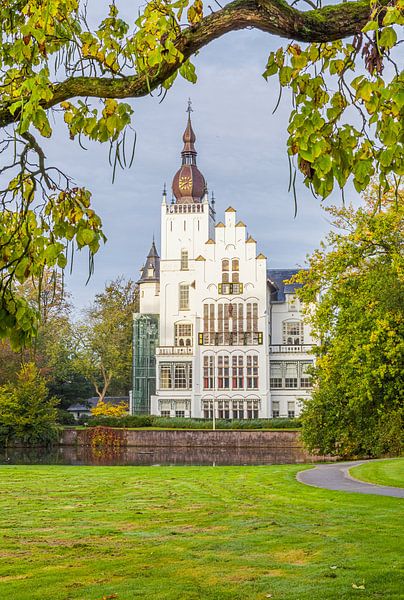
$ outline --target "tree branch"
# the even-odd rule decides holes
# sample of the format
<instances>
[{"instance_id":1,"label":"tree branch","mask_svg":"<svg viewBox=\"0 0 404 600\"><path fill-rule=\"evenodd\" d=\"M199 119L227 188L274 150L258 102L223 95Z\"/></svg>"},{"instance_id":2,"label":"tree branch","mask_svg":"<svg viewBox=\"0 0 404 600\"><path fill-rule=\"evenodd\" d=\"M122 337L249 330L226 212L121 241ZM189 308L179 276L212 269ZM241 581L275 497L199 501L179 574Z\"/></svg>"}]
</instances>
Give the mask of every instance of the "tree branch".
<instances>
[{"instance_id":1,"label":"tree branch","mask_svg":"<svg viewBox=\"0 0 404 600\"><path fill-rule=\"evenodd\" d=\"M199 24L185 29L177 39L176 45L184 57L181 62L163 63L145 73L118 79L101 77L73 77L53 85L53 98L41 105L47 109L71 98L78 97L123 98L132 98L145 96L155 89L176 72L183 62L207 44L229 32L247 28L255 28L274 35L303 42L325 42L345 38L359 33L369 19L371 9L369 0L352 1L308 11L300 11L281 0L235 0L220 10L203 18ZM13 116L10 112L7 105L0 108L0 128L19 120L18 110ZM387 4L388 0L381 0L381 4Z\"/></svg>"}]
</instances>

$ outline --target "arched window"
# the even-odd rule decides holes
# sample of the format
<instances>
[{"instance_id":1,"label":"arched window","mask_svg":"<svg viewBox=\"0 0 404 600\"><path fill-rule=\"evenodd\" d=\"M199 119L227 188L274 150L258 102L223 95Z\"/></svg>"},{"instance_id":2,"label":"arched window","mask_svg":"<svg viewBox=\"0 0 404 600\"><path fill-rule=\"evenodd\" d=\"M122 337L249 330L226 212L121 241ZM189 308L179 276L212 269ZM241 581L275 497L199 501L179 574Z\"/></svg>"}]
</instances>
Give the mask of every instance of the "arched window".
<instances>
[{"instance_id":1,"label":"arched window","mask_svg":"<svg viewBox=\"0 0 404 600\"><path fill-rule=\"evenodd\" d=\"M192 324L188 323L181 323L175 323L175 346L180 347L189 347L193 345L192 328Z\"/></svg>"},{"instance_id":2,"label":"arched window","mask_svg":"<svg viewBox=\"0 0 404 600\"><path fill-rule=\"evenodd\" d=\"M299 345L303 344L303 321L283 321L283 344L292 345Z\"/></svg>"}]
</instances>

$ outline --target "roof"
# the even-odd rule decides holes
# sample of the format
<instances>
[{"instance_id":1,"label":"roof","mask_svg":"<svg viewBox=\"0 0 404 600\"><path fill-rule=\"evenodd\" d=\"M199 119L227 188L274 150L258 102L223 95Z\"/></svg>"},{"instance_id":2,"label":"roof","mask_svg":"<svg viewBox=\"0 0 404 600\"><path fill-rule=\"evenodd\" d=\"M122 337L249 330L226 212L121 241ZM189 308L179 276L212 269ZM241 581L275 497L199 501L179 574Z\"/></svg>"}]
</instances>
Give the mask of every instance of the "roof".
<instances>
[{"instance_id":1,"label":"roof","mask_svg":"<svg viewBox=\"0 0 404 600\"><path fill-rule=\"evenodd\" d=\"M290 284L285 284L285 281L289 280L292 276L299 272L302 269L268 269L267 274L268 280L273 287L273 291L271 295L271 299L275 301L285 301L286 297L285 296L286 293L294 293L296 289L302 287L302 284L298 283Z\"/></svg>"},{"instance_id":2,"label":"roof","mask_svg":"<svg viewBox=\"0 0 404 600\"><path fill-rule=\"evenodd\" d=\"M72 405L68 407L68 411L72 412L90 410L96 407L99 401L99 397L98 396L92 397ZM104 398L104 402L113 406L119 405L124 402L129 402L129 396L106 396Z\"/></svg>"},{"instance_id":3,"label":"roof","mask_svg":"<svg viewBox=\"0 0 404 600\"><path fill-rule=\"evenodd\" d=\"M159 281L160 277L160 259L155 245L154 238L149 252L145 263L142 269L141 276L137 283L141 283L149 281ZM153 275L149 275L149 269L152 269Z\"/></svg>"}]
</instances>

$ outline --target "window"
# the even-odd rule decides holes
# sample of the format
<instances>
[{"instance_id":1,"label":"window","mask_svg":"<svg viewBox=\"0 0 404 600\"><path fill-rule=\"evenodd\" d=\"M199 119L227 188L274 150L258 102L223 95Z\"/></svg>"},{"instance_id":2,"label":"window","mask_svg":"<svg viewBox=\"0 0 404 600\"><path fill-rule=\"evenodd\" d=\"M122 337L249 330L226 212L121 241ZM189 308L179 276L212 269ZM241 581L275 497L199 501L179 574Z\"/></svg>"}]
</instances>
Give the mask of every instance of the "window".
<instances>
[{"instance_id":1,"label":"window","mask_svg":"<svg viewBox=\"0 0 404 600\"><path fill-rule=\"evenodd\" d=\"M186 389L187 385L186 370L186 365L184 364L176 364L175 367L174 385L175 389Z\"/></svg>"},{"instance_id":2,"label":"window","mask_svg":"<svg viewBox=\"0 0 404 600\"><path fill-rule=\"evenodd\" d=\"M247 308L246 331L249 333L258 332L258 303L247 303ZM251 335L247 337L252 339Z\"/></svg>"},{"instance_id":3,"label":"window","mask_svg":"<svg viewBox=\"0 0 404 600\"><path fill-rule=\"evenodd\" d=\"M222 261L222 282L225 283L229 283L229 260L225 259L223 260Z\"/></svg>"},{"instance_id":4,"label":"window","mask_svg":"<svg viewBox=\"0 0 404 600\"><path fill-rule=\"evenodd\" d=\"M214 356L204 356L204 389L214 389Z\"/></svg>"},{"instance_id":5,"label":"window","mask_svg":"<svg viewBox=\"0 0 404 600\"><path fill-rule=\"evenodd\" d=\"M313 363L311 362L301 362L300 365L300 387L303 388L308 388L312 387L311 376L310 372L309 374L308 372L311 367L312 367Z\"/></svg>"},{"instance_id":6,"label":"window","mask_svg":"<svg viewBox=\"0 0 404 600\"><path fill-rule=\"evenodd\" d=\"M211 400L205 400L202 405L204 418L207 419L213 419L213 401Z\"/></svg>"},{"instance_id":7,"label":"window","mask_svg":"<svg viewBox=\"0 0 404 600\"><path fill-rule=\"evenodd\" d=\"M294 418L295 416L295 404L293 401L289 401L288 404L288 418Z\"/></svg>"},{"instance_id":8,"label":"window","mask_svg":"<svg viewBox=\"0 0 404 600\"><path fill-rule=\"evenodd\" d=\"M253 400L251 401L247 401L247 419L257 419L259 415L259 401L257 400Z\"/></svg>"},{"instance_id":9,"label":"window","mask_svg":"<svg viewBox=\"0 0 404 600\"><path fill-rule=\"evenodd\" d=\"M166 364L162 363L160 366L160 389L171 389L172 387L171 366L171 364Z\"/></svg>"},{"instance_id":10,"label":"window","mask_svg":"<svg viewBox=\"0 0 404 600\"><path fill-rule=\"evenodd\" d=\"M209 345L213 345L215 342L215 304L204 304L203 310L204 310L203 334L202 343Z\"/></svg>"},{"instance_id":11,"label":"window","mask_svg":"<svg viewBox=\"0 0 404 600\"><path fill-rule=\"evenodd\" d=\"M272 404L272 417L274 418L278 418L280 413L280 405L279 401L273 401Z\"/></svg>"},{"instance_id":12,"label":"window","mask_svg":"<svg viewBox=\"0 0 404 600\"><path fill-rule=\"evenodd\" d=\"M218 355L218 389L229 389L230 385L230 377L229 360L229 356L223 355Z\"/></svg>"},{"instance_id":13,"label":"window","mask_svg":"<svg viewBox=\"0 0 404 600\"><path fill-rule=\"evenodd\" d=\"M175 413L175 417L180 418L184 418L185 416L185 411L183 410L176 410Z\"/></svg>"},{"instance_id":14,"label":"window","mask_svg":"<svg viewBox=\"0 0 404 600\"><path fill-rule=\"evenodd\" d=\"M283 321L283 344L294 345L299 345L303 344L303 325L302 321Z\"/></svg>"},{"instance_id":15,"label":"window","mask_svg":"<svg viewBox=\"0 0 404 600\"><path fill-rule=\"evenodd\" d=\"M258 389L258 355L252 356L247 356L247 389Z\"/></svg>"},{"instance_id":16,"label":"window","mask_svg":"<svg viewBox=\"0 0 404 600\"><path fill-rule=\"evenodd\" d=\"M229 283L225 282L227 283L220 283L218 286L218 293L224 295L235 295L242 294L243 292L243 284L241 283Z\"/></svg>"},{"instance_id":17,"label":"window","mask_svg":"<svg viewBox=\"0 0 404 600\"><path fill-rule=\"evenodd\" d=\"M285 388L298 388L298 362L286 362L285 369Z\"/></svg>"},{"instance_id":18,"label":"window","mask_svg":"<svg viewBox=\"0 0 404 600\"><path fill-rule=\"evenodd\" d=\"M230 402L226 400L219 400L218 403L218 418L221 419L229 419L230 417Z\"/></svg>"},{"instance_id":19,"label":"window","mask_svg":"<svg viewBox=\"0 0 404 600\"><path fill-rule=\"evenodd\" d=\"M182 362L180 363L160 363L160 389L192 389L192 362Z\"/></svg>"},{"instance_id":20,"label":"window","mask_svg":"<svg viewBox=\"0 0 404 600\"><path fill-rule=\"evenodd\" d=\"M188 270L189 267L188 262L188 251L186 250L181 250L181 270Z\"/></svg>"},{"instance_id":21,"label":"window","mask_svg":"<svg viewBox=\"0 0 404 600\"><path fill-rule=\"evenodd\" d=\"M270 367L270 387L273 388L282 388L283 386L282 367L283 362L271 362Z\"/></svg>"},{"instance_id":22,"label":"window","mask_svg":"<svg viewBox=\"0 0 404 600\"><path fill-rule=\"evenodd\" d=\"M232 280L231 278L232 283L239 283L239 260L236 258L232 260Z\"/></svg>"},{"instance_id":23,"label":"window","mask_svg":"<svg viewBox=\"0 0 404 600\"><path fill-rule=\"evenodd\" d=\"M288 294L288 310L289 312L293 312L298 310L298 300L294 294Z\"/></svg>"},{"instance_id":24,"label":"window","mask_svg":"<svg viewBox=\"0 0 404 600\"><path fill-rule=\"evenodd\" d=\"M189 310L189 285L187 284L180 284L179 289L179 310Z\"/></svg>"},{"instance_id":25,"label":"window","mask_svg":"<svg viewBox=\"0 0 404 600\"><path fill-rule=\"evenodd\" d=\"M282 388L311 388L312 386L311 376L308 372L313 365L313 361L271 361L270 366L270 385L271 389Z\"/></svg>"},{"instance_id":26,"label":"window","mask_svg":"<svg viewBox=\"0 0 404 600\"><path fill-rule=\"evenodd\" d=\"M171 417L171 413L170 410L161 410L161 413L160 413L162 417L170 418Z\"/></svg>"},{"instance_id":27,"label":"window","mask_svg":"<svg viewBox=\"0 0 404 600\"><path fill-rule=\"evenodd\" d=\"M189 347L193 345L192 332L192 324L184 323L175 324L175 346L185 346Z\"/></svg>"},{"instance_id":28,"label":"window","mask_svg":"<svg viewBox=\"0 0 404 600\"><path fill-rule=\"evenodd\" d=\"M244 385L244 380L243 373L244 369L243 360L243 355L232 355L232 389L243 389Z\"/></svg>"},{"instance_id":29,"label":"window","mask_svg":"<svg viewBox=\"0 0 404 600\"><path fill-rule=\"evenodd\" d=\"M232 403L232 418L235 419L240 419L238 420L244 419L244 401L242 400L234 400Z\"/></svg>"}]
</instances>

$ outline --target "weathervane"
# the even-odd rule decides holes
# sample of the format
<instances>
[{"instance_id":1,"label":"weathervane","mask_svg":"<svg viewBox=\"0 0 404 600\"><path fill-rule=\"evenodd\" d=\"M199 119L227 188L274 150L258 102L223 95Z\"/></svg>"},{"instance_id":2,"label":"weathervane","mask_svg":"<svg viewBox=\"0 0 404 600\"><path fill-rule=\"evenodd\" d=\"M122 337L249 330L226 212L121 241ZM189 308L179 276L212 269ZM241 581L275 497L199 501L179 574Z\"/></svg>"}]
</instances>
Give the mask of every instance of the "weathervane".
<instances>
[{"instance_id":1,"label":"weathervane","mask_svg":"<svg viewBox=\"0 0 404 600\"><path fill-rule=\"evenodd\" d=\"M190 98L188 100L188 104L186 112L190 115L191 112L193 112L192 106L192 102Z\"/></svg>"}]
</instances>

